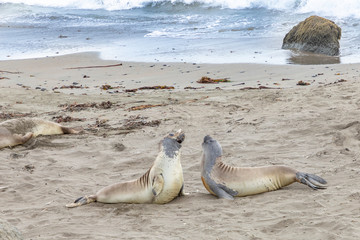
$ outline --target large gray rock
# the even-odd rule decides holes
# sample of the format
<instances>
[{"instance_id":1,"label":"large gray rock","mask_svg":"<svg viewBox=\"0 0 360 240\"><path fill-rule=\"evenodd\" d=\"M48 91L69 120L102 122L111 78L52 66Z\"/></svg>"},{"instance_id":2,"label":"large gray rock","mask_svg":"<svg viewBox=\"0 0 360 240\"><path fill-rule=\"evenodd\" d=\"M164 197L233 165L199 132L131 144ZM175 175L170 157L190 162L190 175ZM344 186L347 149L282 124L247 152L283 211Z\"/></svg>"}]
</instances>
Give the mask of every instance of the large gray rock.
<instances>
[{"instance_id":1,"label":"large gray rock","mask_svg":"<svg viewBox=\"0 0 360 240\"><path fill-rule=\"evenodd\" d=\"M23 239L19 231L13 226L6 221L0 219L0 239L3 240L23 240Z\"/></svg>"},{"instance_id":2,"label":"large gray rock","mask_svg":"<svg viewBox=\"0 0 360 240\"><path fill-rule=\"evenodd\" d=\"M339 50L340 46L339 41L341 37L341 28L337 26L334 22L324 18L316 16L311 16L298 24L289 31L283 40L282 49L296 49L301 51L305 51L333 56L339 55Z\"/></svg>"}]
</instances>

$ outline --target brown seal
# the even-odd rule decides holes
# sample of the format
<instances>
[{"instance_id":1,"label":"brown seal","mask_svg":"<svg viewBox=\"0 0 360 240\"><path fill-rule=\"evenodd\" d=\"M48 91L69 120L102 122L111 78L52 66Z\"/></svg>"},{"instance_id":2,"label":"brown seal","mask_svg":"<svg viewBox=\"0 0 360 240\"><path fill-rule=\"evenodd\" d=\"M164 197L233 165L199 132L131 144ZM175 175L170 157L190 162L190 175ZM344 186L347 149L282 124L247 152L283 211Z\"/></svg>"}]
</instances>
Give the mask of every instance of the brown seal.
<instances>
[{"instance_id":1,"label":"brown seal","mask_svg":"<svg viewBox=\"0 0 360 240\"><path fill-rule=\"evenodd\" d=\"M19 119L13 119L5 121L0 124L0 148L10 147L22 144L26 142L31 138L40 135L48 135L63 134L78 133L79 131L71 128L62 126L59 124L52 122L36 118L21 118Z\"/></svg>"},{"instance_id":2,"label":"brown seal","mask_svg":"<svg viewBox=\"0 0 360 240\"><path fill-rule=\"evenodd\" d=\"M202 144L203 149L203 153L201 165L201 179L206 189L212 194L221 198L232 199L236 196L245 196L257 194L265 192L277 190L292 183L297 182L304 184L314 189L322 189L326 187L327 182L320 177L313 174L303 173L286 166L245 167L234 167L226 165L221 161L222 149L220 145L216 140L209 136L205 136L204 140Z\"/></svg>"},{"instance_id":3,"label":"brown seal","mask_svg":"<svg viewBox=\"0 0 360 240\"><path fill-rule=\"evenodd\" d=\"M117 183L103 188L94 195L87 196L78 198L74 203L68 204L65 207L75 207L93 202L112 203L153 203L162 204L170 202L179 195L186 195L183 191L184 184L182 167L180 160L180 153L181 143L184 141L185 135L180 129L176 134L169 134L162 139L160 143L160 151L152 166L143 176L136 180L121 183Z\"/></svg>"}]
</instances>

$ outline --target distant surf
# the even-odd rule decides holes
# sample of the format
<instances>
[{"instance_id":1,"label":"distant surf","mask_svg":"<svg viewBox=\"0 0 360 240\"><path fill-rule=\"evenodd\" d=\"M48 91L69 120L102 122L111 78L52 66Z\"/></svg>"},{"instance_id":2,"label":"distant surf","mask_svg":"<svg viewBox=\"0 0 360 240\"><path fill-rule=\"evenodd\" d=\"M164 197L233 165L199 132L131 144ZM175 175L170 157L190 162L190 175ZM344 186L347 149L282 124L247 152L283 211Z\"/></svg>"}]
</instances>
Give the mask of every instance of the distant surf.
<instances>
[{"instance_id":1,"label":"distant surf","mask_svg":"<svg viewBox=\"0 0 360 240\"><path fill-rule=\"evenodd\" d=\"M333 61L344 63L359 62L360 52L358 45L360 38L360 0L245 0L131 0L127 1L115 0L65 0L59 1L37 0L14 0L8 1L0 0L0 60L50 56L87 51L100 51L102 58L135 61L143 61L225 63L247 62L281 64L293 63L294 53L281 49L282 39L292 27L310 15L318 15L332 20L342 28L341 55Z\"/></svg>"}]
</instances>

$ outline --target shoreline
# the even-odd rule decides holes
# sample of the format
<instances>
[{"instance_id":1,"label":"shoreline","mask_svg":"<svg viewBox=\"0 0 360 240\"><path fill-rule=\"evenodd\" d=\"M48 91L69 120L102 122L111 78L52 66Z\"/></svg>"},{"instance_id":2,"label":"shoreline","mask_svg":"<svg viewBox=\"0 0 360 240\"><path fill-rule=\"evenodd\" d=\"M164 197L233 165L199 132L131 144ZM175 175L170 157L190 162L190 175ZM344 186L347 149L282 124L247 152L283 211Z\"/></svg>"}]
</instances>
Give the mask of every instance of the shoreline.
<instances>
[{"instance_id":1,"label":"shoreline","mask_svg":"<svg viewBox=\"0 0 360 240\"><path fill-rule=\"evenodd\" d=\"M198 90L221 89L241 89L262 87L267 88L281 88L304 87L297 85L300 81L311 86L318 86L336 83L340 81L350 81L359 77L360 63L352 64L306 65L279 65L243 63L233 64L199 64L195 63L131 62L99 59L99 54L94 52L81 53L52 57L17 60L0 61L0 87L23 87L43 91L79 94L123 93L127 90L159 85L173 87L174 92L190 89ZM215 84L201 84L196 82L203 77L208 77L214 79L227 79L231 82Z\"/></svg>"}]
</instances>

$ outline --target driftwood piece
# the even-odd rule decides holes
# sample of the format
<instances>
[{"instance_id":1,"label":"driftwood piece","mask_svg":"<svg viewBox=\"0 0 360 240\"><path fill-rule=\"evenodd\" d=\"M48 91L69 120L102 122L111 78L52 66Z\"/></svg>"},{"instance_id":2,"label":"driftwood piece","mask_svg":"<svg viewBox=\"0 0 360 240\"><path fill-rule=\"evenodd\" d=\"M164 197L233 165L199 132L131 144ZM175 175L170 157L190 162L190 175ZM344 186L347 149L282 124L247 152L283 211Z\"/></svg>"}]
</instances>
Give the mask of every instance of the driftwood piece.
<instances>
[{"instance_id":1,"label":"driftwood piece","mask_svg":"<svg viewBox=\"0 0 360 240\"><path fill-rule=\"evenodd\" d=\"M64 68L67 69L83 69L98 68L104 68L113 67L122 66L122 63L118 64L108 65L102 65L88 66L78 67Z\"/></svg>"}]
</instances>

